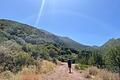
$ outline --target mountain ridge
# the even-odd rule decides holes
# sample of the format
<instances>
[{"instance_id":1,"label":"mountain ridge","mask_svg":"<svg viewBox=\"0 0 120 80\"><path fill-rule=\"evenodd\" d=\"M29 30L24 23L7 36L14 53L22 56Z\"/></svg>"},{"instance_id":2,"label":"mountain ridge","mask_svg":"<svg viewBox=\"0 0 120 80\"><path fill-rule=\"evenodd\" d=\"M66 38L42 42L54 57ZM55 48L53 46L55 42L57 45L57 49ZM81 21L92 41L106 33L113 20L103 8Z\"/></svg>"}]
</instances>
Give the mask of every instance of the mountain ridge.
<instances>
[{"instance_id":1,"label":"mountain ridge","mask_svg":"<svg viewBox=\"0 0 120 80\"><path fill-rule=\"evenodd\" d=\"M118 46L120 46L120 38L112 38L110 39L101 46L102 48L106 48L107 47L108 48Z\"/></svg>"},{"instance_id":2,"label":"mountain ridge","mask_svg":"<svg viewBox=\"0 0 120 80\"><path fill-rule=\"evenodd\" d=\"M1 29L4 28L3 30L7 31L6 32L16 36L23 39L24 40L28 42L31 42L28 40L32 40L32 38L34 42L34 40L38 40L37 44L40 43L53 43L60 44L62 47L64 44L64 47L75 48L75 49L86 48L90 48L90 46L87 46L79 43L67 37L64 37L58 36L49 32L45 30L36 28L36 27L25 24L15 21L3 19L0 19L0 27ZM8 28L9 26L10 30ZM24 35L26 36L23 36Z\"/></svg>"},{"instance_id":3,"label":"mountain ridge","mask_svg":"<svg viewBox=\"0 0 120 80\"><path fill-rule=\"evenodd\" d=\"M120 38L115 39L113 38L104 43L102 46L91 46L82 44L68 37L60 36L54 34L45 30L38 28L35 27L30 25L26 24L11 20L5 19L0 19L0 30L5 32L1 32L6 34L9 33L9 35L7 35L7 37L11 35L16 38L23 40L25 42L27 41L28 43L32 41L32 39L34 44L36 40L36 44L50 43L57 44L61 46L65 46L63 47L67 48L81 49L98 48L96 49L100 48L109 47L119 45L120 41Z\"/></svg>"}]
</instances>

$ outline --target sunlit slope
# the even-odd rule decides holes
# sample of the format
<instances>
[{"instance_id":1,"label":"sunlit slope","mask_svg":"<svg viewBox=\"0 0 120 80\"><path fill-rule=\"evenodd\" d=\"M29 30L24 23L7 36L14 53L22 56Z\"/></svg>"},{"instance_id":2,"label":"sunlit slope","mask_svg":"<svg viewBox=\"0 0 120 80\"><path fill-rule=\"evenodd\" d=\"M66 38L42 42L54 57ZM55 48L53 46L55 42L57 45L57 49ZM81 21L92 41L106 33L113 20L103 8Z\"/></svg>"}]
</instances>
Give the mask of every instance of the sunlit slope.
<instances>
[{"instance_id":1,"label":"sunlit slope","mask_svg":"<svg viewBox=\"0 0 120 80\"><path fill-rule=\"evenodd\" d=\"M74 48L78 49L83 48L87 48L89 47L81 44L80 44L69 38L64 37L60 37L44 30L35 28L35 27L28 25L24 24L14 21L2 19L0 21L0 34L1 32L0 37L1 37L0 41L1 39L0 43L1 42L5 40L8 40L12 38L13 39L18 41L15 41L22 45L29 43L34 44L44 44L48 43L46 44L51 43L56 44L63 47L68 48L66 47L70 48Z\"/></svg>"}]
</instances>

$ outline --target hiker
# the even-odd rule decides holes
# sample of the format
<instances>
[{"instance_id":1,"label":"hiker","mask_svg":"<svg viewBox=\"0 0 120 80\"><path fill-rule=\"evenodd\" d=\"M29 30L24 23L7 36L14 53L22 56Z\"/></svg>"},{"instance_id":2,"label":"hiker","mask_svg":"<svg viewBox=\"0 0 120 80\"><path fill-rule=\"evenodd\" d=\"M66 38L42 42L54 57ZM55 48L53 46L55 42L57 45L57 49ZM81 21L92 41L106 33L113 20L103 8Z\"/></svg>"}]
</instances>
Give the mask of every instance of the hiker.
<instances>
[{"instance_id":1,"label":"hiker","mask_svg":"<svg viewBox=\"0 0 120 80\"><path fill-rule=\"evenodd\" d=\"M57 59L55 58L53 58L53 63L57 65Z\"/></svg>"},{"instance_id":2,"label":"hiker","mask_svg":"<svg viewBox=\"0 0 120 80\"><path fill-rule=\"evenodd\" d=\"M69 73L71 73L72 61L71 59L68 59L67 63L68 62Z\"/></svg>"}]
</instances>

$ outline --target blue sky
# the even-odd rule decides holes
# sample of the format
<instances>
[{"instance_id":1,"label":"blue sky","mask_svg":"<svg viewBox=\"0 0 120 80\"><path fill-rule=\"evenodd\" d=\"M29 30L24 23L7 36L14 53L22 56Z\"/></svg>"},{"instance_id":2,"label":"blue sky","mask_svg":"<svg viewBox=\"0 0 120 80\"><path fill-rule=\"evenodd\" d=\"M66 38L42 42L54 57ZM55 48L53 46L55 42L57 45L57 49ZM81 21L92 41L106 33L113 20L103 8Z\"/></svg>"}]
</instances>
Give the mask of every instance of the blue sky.
<instances>
[{"instance_id":1,"label":"blue sky","mask_svg":"<svg viewBox=\"0 0 120 80\"><path fill-rule=\"evenodd\" d=\"M36 26L41 29L43 29L60 36L66 36L71 38L74 40L83 44L92 45L97 45L99 46L103 44L108 40L112 38L120 38L120 1L118 0L43 0L45 2L42 2L42 0L2 0L0 2L0 18L8 19L17 21Z\"/></svg>"}]
</instances>

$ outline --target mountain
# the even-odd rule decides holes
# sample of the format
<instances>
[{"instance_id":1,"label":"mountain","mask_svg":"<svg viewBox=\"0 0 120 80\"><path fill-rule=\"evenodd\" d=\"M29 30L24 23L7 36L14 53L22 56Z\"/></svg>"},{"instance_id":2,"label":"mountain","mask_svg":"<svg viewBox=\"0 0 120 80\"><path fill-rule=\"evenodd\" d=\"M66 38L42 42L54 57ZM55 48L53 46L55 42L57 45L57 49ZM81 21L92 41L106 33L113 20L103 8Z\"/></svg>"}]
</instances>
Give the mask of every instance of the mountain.
<instances>
[{"instance_id":1,"label":"mountain","mask_svg":"<svg viewBox=\"0 0 120 80\"><path fill-rule=\"evenodd\" d=\"M76 59L81 49L85 49L89 47L84 45L83 45L69 38L63 37L58 36L44 30L35 28L35 27L25 24L24 24L14 21L4 19L0 19L0 66L2 66L2 69L1 67L0 72L9 70L10 71L14 73L15 73L22 70L23 65L24 66L41 64L40 62L43 60L47 60L56 62L56 60L62 61L64 62L68 60L70 57L74 63Z\"/></svg>"},{"instance_id":2,"label":"mountain","mask_svg":"<svg viewBox=\"0 0 120 80\"><path fill-rule=\"evenodd\" d=\"M102 48L108 48L116 46L120 46L120 38L116 39L112 38L113 39L108 40L105 44L100 47Z\"/></svg>"},{"instance_id":3,"label":"mountain","mask_svg":"<svg viewBox=\"0 0 120 80\"><path fill-rule=\"evenodd\" d=\"M92 48L92 47L81 44L67 37L59 37L63 42L65 47L66 46L68 48L74 48L79 49L79 48L83 49L88 48Z\"/></svg>"},{"instance_id":4,"label":"mountain","mask_svg":"<svg viewBox=\"0 0 120 80\"><path fill-rule=\"evenodd\" d=\"M63 47L68 48L73 48L77 49L90 48L89 46L83 45L69 38L65 37L60 37L44 30L35 28L35 27L25 24L24 24L14 21L4 19L0 19L0 42L5 41L11 39L15 40L18 43L22 45L29 43L34 44L45 44L49 43L56 44Z\"/></svg>"}]
</instances>

